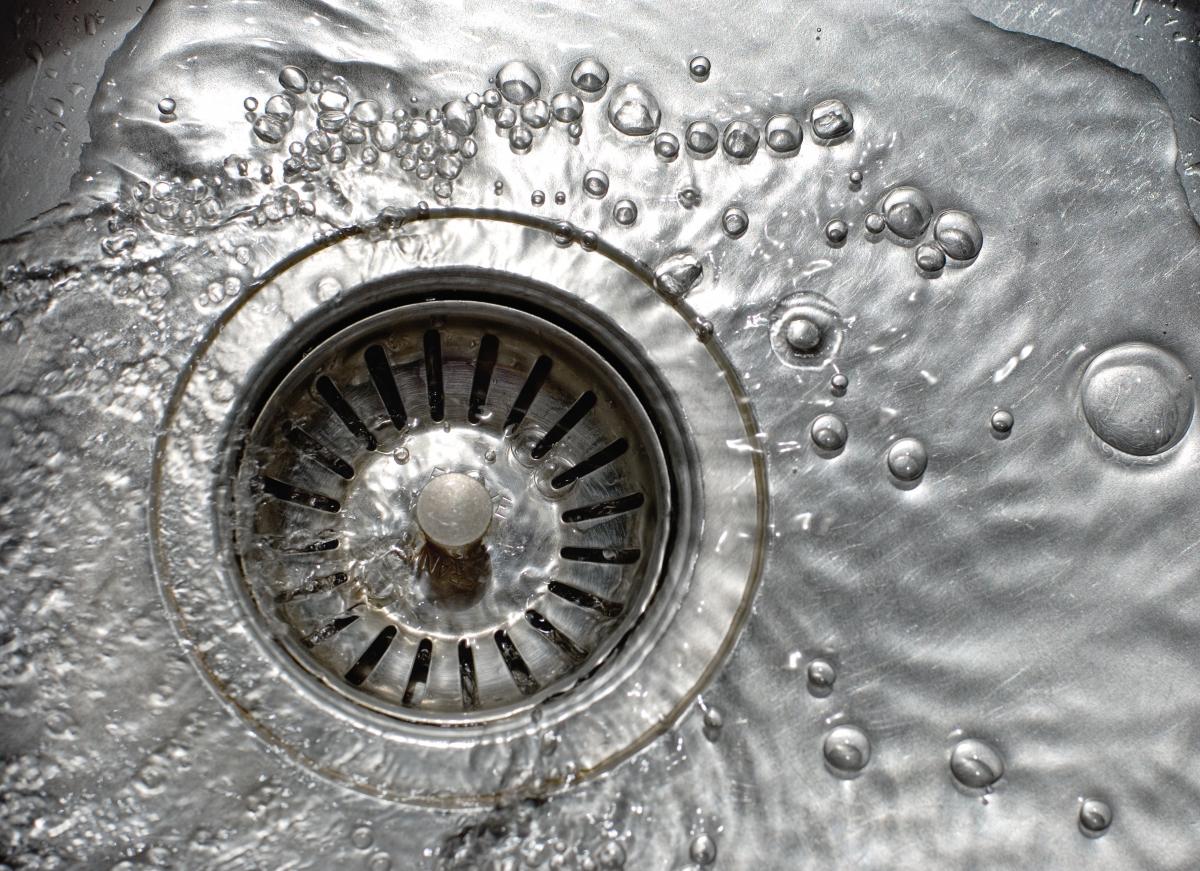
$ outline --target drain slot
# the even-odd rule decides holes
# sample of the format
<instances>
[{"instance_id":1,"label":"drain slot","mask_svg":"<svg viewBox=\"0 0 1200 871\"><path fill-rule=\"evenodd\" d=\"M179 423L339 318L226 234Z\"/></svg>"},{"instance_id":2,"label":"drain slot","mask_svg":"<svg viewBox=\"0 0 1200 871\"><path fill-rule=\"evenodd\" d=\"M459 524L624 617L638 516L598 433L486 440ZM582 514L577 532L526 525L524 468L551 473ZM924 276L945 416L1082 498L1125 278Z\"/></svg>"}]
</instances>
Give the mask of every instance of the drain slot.
<instances>
[{"instance_id":1,"label":"drain slot","mask_svg":"<svg viewBox=\"0 0 1200 871\"><path fill-rule=\"evenodd\" d=\"M380 345L371 345L363 354L374 387L395 429L402 431L407 423L407 413L385 351Z\"/></svg>"},{"instance_id":2,"label":"drain slot","mask_svg":"<svg viewBox=\"0 0 1200 871\"><path fill-rule=\"evenodd\" d=\"M373 451L376 446L375 438L329 376L319 376L315 383L316 390L320 396L341 421L347 430L360 440L368 451Z\"/></svg>"},{"instance_id":3,"label":"drain slot","mask_svg":"<svg viewBox=\"0 0 1200 871\"><path fill-rule=\"evenodd\" d=\"M398 633L398 629L394 626L388 626L383 628L346 674L345 679L348 683L356 687L361 685L372 673L387 652Z\"/></svg>"},{"instance_id":4,"label":"drain slot","mask_svg":"<svg viewBox=\"0 0 1200 871\"><path fill-rule=\"evenodd\" d=\"M515 400L504 425L506 429L514 429L523 421L533 403L549 376L553 363L552 359L544 355L536 360L520 392Z\"/></svg>"},{"instance_id":5,"label":"drain slot","mask_svg":"<svg viewBox=\"0 0 1200 871\"><path fill-rule=\"evenodd\" d=\"M423 338L423 347L429 408L432 420L439 422L443 420L445 415L444 402L445 397L443 379L441 339L440 333L435 330L427 330Z\"/></svg>"},{"instance_id":6,"label":"drain slot","mask_svg":"<svg viewBox=\"0 0 1200 871\"><path fill-rule=\"evenodd\" d=\"M481 339L470 396L469 404L468 419L471 423L476 424L480 422L484 409L492 377L497 361L499 345L498 339L494 335L486 334Z\"/></svg>"},{"instance_id":7,"label":"drain slot","mask_svg":"<svg viewBox=\"0 0 1200 871\"><path fill-rule=\"evenodd\" d=\"M573 429L596 404L596 395L590 390L582 394L534 447L531 452L532 459L541 459Z\"/></svg>"}]
</instances>

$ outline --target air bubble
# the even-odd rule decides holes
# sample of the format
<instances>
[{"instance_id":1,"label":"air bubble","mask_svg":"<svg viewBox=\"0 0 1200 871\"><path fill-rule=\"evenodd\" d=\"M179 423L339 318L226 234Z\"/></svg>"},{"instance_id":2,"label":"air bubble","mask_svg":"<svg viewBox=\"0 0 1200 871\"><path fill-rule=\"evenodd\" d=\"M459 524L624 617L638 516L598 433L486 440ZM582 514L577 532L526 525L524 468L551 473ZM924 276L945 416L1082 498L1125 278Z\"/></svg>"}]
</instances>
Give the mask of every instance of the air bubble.
<instances>
[{"instance_id":1,"label":"air bubble","mask_svg":"<svg viewBox=\"0 0 1200 871\"><path fill-rule=\"evenodd\" d=\"M545 195L543 191L539 190L535 190L531 195L531 204L535 206L542 206L545 202Z\"/></svg>"},{"instance_id":2,"label":"air bubble","mask_svg":"<svg viewBox=\"0 0 1200 871\"><path fill-rule=\"evenodd\" d=\"M661 111L657 100L649 90L639 83L627 83L616 90L610 98L608 106L608 115L611 125L620 132L629 136L648 136L657 130L661 120Z\"/></svg>"},{"instance_id":3,"label":"air bubble","mask_svg":"<svg viewBox=\"0 0 1200 871\"><path fill-rule=\"evenodd\" d=\"M570 124L579 120L583 113L583 105L580 99L572 94L560 93L552 97L551 108L554 118L561 123Z\"/></svg>"},{"instance_id":4,"label":"air bubble","mask_svg":"<svg viewBox=\"0 0 1200 871\"><path fill-rule=\"evenodd\" d=\"M797 118L790 114L775 114L769 119L766 126L766 142L769 149L777 154L784 155L794 154L800 147L803 139L802 129Z\"/></svg>"},{"instance_id":5,"label":"air bubble","mask_svg":"<svg viewBox=\"0 0 1200 871\"><path fill-rule=\"evenodd\" d=\"M691 291L703 276L703 268L698 258L690 252L680 252L669 257L661 263L655 272L655 286L664 294L675 299L681 299Z\"/></svg>"},{"instance_id":6,"label":"air bubble","mask_svg":"<svg viewBox=\"0 0 1200 871\"><path fill-rule=\"evenodd\" d=\"M927 229L932 215L932 205L926 195L918 189L907 186L900 186L889 191L881 200L879 210L883 217L887 228L898 237L907 240L915 239Z\"/></svg>"},{"instance_id":7,"label":"air bubble","mask_svg":"<svg viewBox=\"0 0 1200 871\"><path fill-rule=\"evenodd\" d=\"M875 212L869 212L864 219L864 227L870 234L875 235L882 233L886 226L886 222L882 214Z\"/></svg>"},{"instance_id":8,"label":"air bubble","mask_svg":"<svg viewBox=\"0 0 1200 871\"><path fill-rule=\"evenodd\" d=\"M862 729L853 725L839 725L828 732L823 742L823 756L830 771L839 776L852 776L862 771L870 761L872 750L870 740Z\"/></svg>"},{"instance_id":9,"label":"air bubble","mask_svg":"<svg viewBox=\"0 0 1200 871\"><path fill-rule=\"evenodd\" d=\"M921 271L928 273L936 273L942 271L946 264L946 254L937 244L923 243L917 247L914 255L916 264Z\"/></svg>"},{"instance_id":10,"label":"air bubble","mask_svg":"<svg viewBox=\"0 0 1200 871\"><path fill-rule=\"evenodd\" d=\"M543 129L550 121L550 106L543 99L536 99L524 105L521 110L521 118L530 127L536 129Z\"/></svg>"},{"instance_id":11,"label":"air bubble","mask_svg":"<svg viewBox=\"0 0 1200 871\"><path fill-rule=\"evenodd\" d=\"M908 483L919 480L925 473L928 463L928 454L923 444L915 438L902 438L891 445L887 453L887 464L890 472L899 481Z\"/></svg>"},{"instance_id":12,"label":"air bubble","mask_svg":"<svg viewBox=\"0 0 1200 871\"><path fill-rule=\"evenodd\" d=\"M820 102L813 107L810 114L810 122L814 137L822 144L828 144L848 135L853 129L853 115L850 109L843 101L836 99L829 99Z\"/></svg>"},{"instance_id":13,"label":"air bubble","mask_svg":"<svg viewBox=\"0 0 1200 871\"><path fill-rule=\"evenodd\" d=\"M578 62L571 73L571 83L579 90L590 95L601 95L606 88L609 80L609 71L600 61L593 57L585 57Z\"/></svg>"},{"instance_id":14,"label":"air bubble","mask_svg":"<svg viewBox=\"0 0 1200 871\"><path fill-rule=\"evenodd\" d=\"M724 212L721 219L722 230L728 238L737 239L744 235L748 228L748 217L746 212L738 207L730 206Z\"/></svg>"},{"instance_id":15,"label":"air bubble","mask_svg":"<svg viewBox=\"0 0 1200 871\"><path fill-rule=\"evenodd\" d=\"M983 241L982 231L973 217L965 212L957 210L947 210L938 215L934 223L934 237L947 257L957 261L972 261L980 252Z\"/></svg>"},{"instance_id":16,"label":"air bubble","mask_svg":"<svg viewBox=\"0 0 1200 871\"><path fill-rule=\"evenodd\" d=\"M372 127L378 124L383 118L383 110L379 103L372 99L358 101L350 111L350 118L364 127Z\"/></svg>"},{"instance_id":17,"label":"air bubble","mask_svg":"<svg viewBox=\"0 0 1200 871\"><path fill-rule=\"evenodd\" d=\"M845 394L847 390L849 382L848 376L843 373L835 373L830 380L830 392L836 396L841 396Z\"/></svg>"},{"instance_id":18,"label":"air bubble","mask_svg":"<svg viewBox=\"0 0 1200 871\"><path fill-rule=\"evenodd\" d=\"M861 170L855 169L850 172L848 177L849 183L852 187L856 187L862 184L863 180L863 174Z\"/></svg>"},{"instance_id":19,"label":"air bubble","mask_svg":"<svg viewBox=\"0 0 1200 871\"><path fill-rule=\"evenodd\" d=\"M1080 806L1079 815L1079 824L1080 830L1086 837L1097 838L1103 836L1111 826L1113 818L1113 813L1110 805L1105 801L1098 799L1085 799Z\"/></svg>"},{"instance_id":20,"label":"air bubble","mask_svg":"<svg viewBox=\"0 0 1200 871\"><path fill-rule=\"evenodd\" d=\"M731 159L738 161L747 161L753 158L759 146L760 136L758 129L748 122L741 120L736 120L729 123L726 127L722 137L722 145L725 152Z\"/></svg>"},{"instance_id":21,"label":"air bubble","mask_svg":"<svg viewBox=\"0 0 1200 871\"><path fill-rule=\"evenodd\" d=\"M554 200L557 205L564 205L567 200L565 192L561 191L557 191L554 196Z\"/></svg>"},{"instance_id":22,"label":"air bubble","mask_svg":"<svg viewBox=\"0 0 1200 871\"><path fill-rule=\"evenodd\" d=\"M813 659L806 668L806 682L809 693L816 698L826 698L832 693L836 679L836 671L832 664L822 659Z\"/></svg>"},{"instance_id":23,"label":"air bubble","mask_svg":"<svg viewBox=\"0 0 1200 871\"><path fill-rule=\"evenodd\" d=\"M998 409L991 414L990 425L993 431L998 434L1007 434L1011 432L1014 424L1014 417L1011 411L1003 409Z\"/></svg>"},{"instance_id":24,"label":"air bubble","mask_svg":"<svg viewBox=\"0 0 1200 871\"><path fill-rule=\"evenodd\" d=\"M269 98L264 108L265 113L281 121L289 121L293 117L295 108L291 99L285 95L281 94L277 94Z\"/></svg>"},{"instance_id":25,"label":"air bubble","mask_svg":"<svg viewBox=\"0 0 1200 871\"><path fill-rule=\"evenodd\" d=\"M496 115L495 124L497 130L507 130L513 127L517 124L518 118L517 112L510 106L506 106Z\"/></svg>"},{"instance_id":26,"label":"air bubble","mask_svg":"<svg viewBox=\"0 0 1200 871\"><path fill-rule=\"evenodd\" d=\"M672 162L678 157L680 144L678 139L675 135L668 132L664 132L656 135L653 146L656 157L666 162Z\"/></svg>"},{"instance_id":27,"label":"air bubble","mask_svg":"<svg viewBox=\"0 0 1200 871\"><path fill-rule=\"evenodd\" d=\"M541 80L537 73L526 63L522 61L510 61L502 66L496 75L495 80L500 92L508 101L518 105L522 105L537 97L541 89Z\"/></svg>"},{"instance_id":28,"label":"air bubble","mask_svg":"<svg viewBox=\"0 0 1200 871\"><path fill-rule=\"evenodd\" d=\"M837 452L844 448L847 440L848 432L846 424L838 415L831 413L824 413L815 418L810 427L810 435L814 444L819 448L828 452Z\"/></svg>"},{"instance_id":29,"label":"air bubble","mask_svg":"<svg viewBox=\"0 0 1200 871\"><path fill-rule=\"evenodd\" d=\"M252 113L258 109L258 100L251 96L244 99L243 106L246 111Z\"/></svg>"},{"instance_id":30,"label":"air bubble","mask_svg":"<svg viewBox=\"0 0 1200 871\"><path fill-rule=\"evenodd\" d=\"M613 212L613 219L619 225L625 227L631 226L636 222L638 215L638 209L635 203L629 199L621 199L614 205Z\"/></svg>"},{"instance_id":31,"label":"air bubble","mask_svg":"<svg viewBox=\"0 0 1200 871\"><path fill-rule=\"evenodd\" d=\"M339 90L332 88L325 88L318 94L317 103L320 110L325 111L344 112L347 108L349 104L349 98L347 94Z\"/></svg>"},{"instance_id":32,"label":"air bubble","mask_svg":"<svg viewBox=\"0 0 1200 871\"><path fill-rule=\"evenodd\" d=\"M174 114L176 109L176 101L170 97L165 97L160 100L157 105L157 109L159 113L165 116L169 116Z\"/></svg>"},{"instance_id":33,"label":"air bubble","mask_svg":"<svg viewBox=\"0 0 1200 871\"><path fill-rule=\"evenodd\" d=\"M609 178L607 174L601 170L593 169L586 172L583 178L583 190L590 197L598 199L605 197L609 189Z\"/></svg>"},{"instance_id":34,"label":"air bubble","mask_svg":"<svg viewBox=\"0 0 1200 871\"><path fill-rule=\"evenodd\" d=\"M694 837L689 847L689 854L691 861L702 867L711 866L717 859L717 846L715 841L710 835L702 832Z\"/></svg>"},{"instance_id":35,"label":"air bubble","mask_svg":"<svg viewBox=\"0 0 1200 871\"><path fill-rule=\"evenodd\" d=\"M786 341L793 350L802 353L810 353L819 348L822 338L822 332L820 327L814 320L801 316L790 320L785 331Z\"/></svg>"},{"instance_id":36,"label":"air bubble","mask_svg":"<svg viewBox=\"0 0 1200 871\"><path fill-rule=\"evenodd\" d=\"M685 135L685 141L688 152L694 157L700 159L707 159L715 153L719 140L719 132L716 126L710 121L695 121L688 125Z\"/></svg>"},{"instance_id":37,"label":"air bubble","mask_svg":"<svg viewBox=\"0 0 1200 871\"><path fill-rule=\"evenodd\" d=\"M950 769L955 779L963 786L974 789L982 789L990 787L1003 776L1005 768L1003 760L998 751L986 742L976 739L965 739L958 742L953 749L950 758Z\"/></svg>"},{"instance_id":38,"label":"air bubble","mask_svg":"<svg viewBox=\"0 0 1200 871\"><path fill-rule=\"evenodd\" d=\"M374 145L382 152L390 152L396 148L400 140L400 132L396 123L392 121L382 121L371 131L371 139Z\"/></svg>"},{"instance_id":39,"label":"air bubble","mask_svg":"<svg viewBox=\"0 0 1200 871\"><path fill-rule=\"evenodd\" d=\"M1195 396L1192 375L1180 360L1168 351L1147 343L1130 342L1117 345L1097 355L1085 368L1080 387L1080 402L1085 419L1095 434L1108 445L1128 455L1146 457L1163 453L1178 443L1190 427L1194 416Z\"/></svg>"},{"instance_id":40,"label":"air bubble","mask_svg":"<svg viewBox=\"0 0 1200 871\"><path fill-rule=\"evenodd\" d=\"M280 71L278 79L280 85L286 90L295 93L304 93L308 87L308 78L305 72L299 68L294 66L286 66Z\"/></svg>"},{"instance_id":41,"label":"air bubble","mask_svg":"<svg viewBox=\"0 0 1200 871\"><path fill-rule=\"evenodd\" d=\"M286 128L279 120L269 116L264 115L257 118L253 125L253 130L256 136L262 141L273 144L280 142L286 134Z\"/></svg>"},{"instance_id":42,"label":"air bubble","mask_svg":"<svg viewBox=\"0 0 1200 871\"><path fill-rule=\"evenodd\" d=\"M509 136L510 148L516 153L524 154L530 150L533 140L533 135L531 130L523 125L512 127Z\"/></svg>"},{"instance_id":43,"label":"air bubble","mask_svg":"<svg viewBox=\"0 0 1200 871\"><path fill-rule=\"evenodd\" d=\"M823 233L828 244L833 245L839 245L846 241L848 233L848 225L843 219L833 219L826 224L823 230Z\"/></svg>"},{"instance_id":44,"label":"air bubble","mask_svg":"<svg viewBox=\"0 0 1200 871\"><path fill-rule=\"evenodd\" d=\"M697 82L703 82L707 80L711 73L711 63L708 57L700 55L692 58L689 62L689 73L692 79Z\"/></svg>"}]
</instances>

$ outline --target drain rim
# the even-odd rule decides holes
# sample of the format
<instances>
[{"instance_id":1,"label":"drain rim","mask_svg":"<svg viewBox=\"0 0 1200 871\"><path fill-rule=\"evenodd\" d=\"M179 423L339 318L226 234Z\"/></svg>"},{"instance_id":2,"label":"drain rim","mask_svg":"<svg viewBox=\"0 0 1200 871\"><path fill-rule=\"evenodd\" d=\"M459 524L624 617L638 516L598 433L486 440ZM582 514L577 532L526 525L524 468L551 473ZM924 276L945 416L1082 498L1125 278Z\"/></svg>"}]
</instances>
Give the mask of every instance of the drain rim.
<instances>
[{"instance_id":1,"label":"drain rim","mask_svg":"<svg viewBox=\"0 0 1200 871\"><path fill-rule=\"evenodd\" d=\"M748 615L760 573L767 526L766 466L756 440L757 427L735 373L717 344L696 342L693 311L654 295L649 270L602 243L597 254L555 246L550 222L522 217L444 209L389 239L349 232L291 260L221 317L182 374L167 409L155 451L149 517L155 576L178 635L214 691L270 746L318 774L368 794L431 807L466 807L551 791L612 768L669 729L726 659ZM689 438L687 467L704 476L692 482L703 509L696 518L698 541L682 570L689 581L648 632L656 642L612 671L587 704L546 705L499 727L449 729L435 736L337 702L299 682L267 657L252 632L229 632L230 608L212 593L211 573L222 574L209 487L196 487L195 469L209 474L220 454L228 408L214 393L210 377L218 373L241 385L276 338L332 300L364 310L402 285L415 297L451 276L468 286L478 280L513 279L512 294L530 305L610 325L633 352L649 360L651 373L676 400ZM557 738L555 755L543 757L541 736L552 728ZM330 274L346 276L347 294L327 282ZM657 667L638 671L652 648Z\"/></svg>"}]
</instances>

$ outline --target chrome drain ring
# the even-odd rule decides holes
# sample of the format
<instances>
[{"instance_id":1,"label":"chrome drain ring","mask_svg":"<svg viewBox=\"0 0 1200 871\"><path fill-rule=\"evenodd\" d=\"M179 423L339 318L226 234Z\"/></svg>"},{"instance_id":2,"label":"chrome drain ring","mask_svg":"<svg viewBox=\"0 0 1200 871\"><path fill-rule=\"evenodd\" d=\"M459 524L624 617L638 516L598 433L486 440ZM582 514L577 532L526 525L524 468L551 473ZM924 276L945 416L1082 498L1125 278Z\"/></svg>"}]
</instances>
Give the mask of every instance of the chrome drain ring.
<instances>
[{"instance_id":1,"label":"chrome drain ring","mask_svg":"<svg viewBox=\"0 0 1200 871\"><path fill-rule=\"evenodd\" d=\"M156 446L149 516L156 579L185 649L214 691L266 744L317 774L369 794L432 806L474 806L552 791L610 769L671 727L726 659L749 612L759 574L767 526L765 470L749 405L717 342L697 340L695 314L682 302L657 296L649 272L602 245L597 253L555 245L552 225L524 217L435 212L397 233L350 233L295 259L224 313L176 383ZM311 526L270 525L254 505L289 502L263 476L329 501L295 510L333 517L357 475L369 441L317 388L315 367L296 404L279 415L270 439L245 439L293 369L343 330L366 329L372 318L428 304L466 311L491 304L488 329L471 328L474 341L495 329L499 367L507 344L492 315L507 313L527 326L543 320L569 337L553 346L588 358L561 371L594 372L596 357L619 376L601 378L622 411L622 426L598 426L596 448L562 439L563 458L575 467L616 438L626 438L627 453L568 486L549 488L570 491L554 518L602 503L582 496L595 483L636 485L646 501L638 510L588 522L625 524L629 537L600 542L641 551L628 572L628 594L582 603L565 590L537 589L565 610L621 612L561 673L529 671L539 686L521 688L520 670L503 663L507 649L485 621L438 635L432 625L390 609L396 600L358 605L357 612L389 615L397 634L389 640L376 622L340 660L320 648L353 627L333 624L348 601L333 598L326 623L300 623L276 602L309 584L341 586L317 573L276 576L258 570L258 547L296 547L298 560L332 567L336 553ZM366 353L376 340L354 349L354 377L329 377L373 439L393 452L379 457L397 468L394 449L406 446L418 463L436 435L423 356L426 327L407 332L422 339L422 356L387 357L405 407L404 425L372 381ZM486 432L487 399L471 411L480 347L457 349L453 390L443 373L443 419L462 432ZM457 645L466 636L475 651L497 652L491 687L465 691ZM439 640L448 668L405 701L414 669L428 655L432 671ZM472 461L442 471L471 476L493 496L497 484ZM549 408L528 420L531 438L561 419ZM515 642L528 667L532 642L561 653L560 644L544 637ZM408 417L420 420L405 446L381 441L409 426ZM513 608L523 628L548 632L526 609ZM311 487L293 473L302 466L334 489ZM431 522L418 534L451 545L456 542ZM263 470L242 462L258 444L266 451ZM528 357L504 364L527 379L533 365ZM551 398L572 405L584 389L578 385ZM303 403L324 403L323 424L307 414ZM494 397L507 418L511 384ZM479 535L485 548L493 544L490 521ZM395 680L387 681L389 662L400 665ZM404 381L403 367L416 366L416 378ZM576 637L539 610L571 642ZM549 469L554 450L535 462Z\"/></svg>"},{"instance_id":2,"label":"chrome drain ring","mask_svg":"<svg viewBox=\"0 0 1200 871\"><path fill-rule=\"evenodd\" d=\"M349 326L298 357L260 410L240 450L234 531L240 568L263 619L282 626L278 636L295 659L331 686L364 704L420 722L459 724L510 715L560 693L598 669L632 628L654 594L667 545L670 502L667 463L650 416L616 369L578 336L523 310L468 298L402 305ZM473 507L466 540L453 539L462 523L436 526L435 507L455 522Z\"/></svg>"}]
</instances>

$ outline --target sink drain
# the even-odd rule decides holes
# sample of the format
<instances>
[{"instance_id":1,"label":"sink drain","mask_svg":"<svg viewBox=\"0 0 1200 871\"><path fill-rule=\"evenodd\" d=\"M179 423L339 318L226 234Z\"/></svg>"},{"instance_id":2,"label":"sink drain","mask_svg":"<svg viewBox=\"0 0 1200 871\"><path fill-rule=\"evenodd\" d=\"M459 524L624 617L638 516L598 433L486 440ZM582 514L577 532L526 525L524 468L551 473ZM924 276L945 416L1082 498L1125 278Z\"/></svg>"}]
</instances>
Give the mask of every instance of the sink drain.
<instances>
[{"instance_id":1,"label":"sink drain","mask_svg":"<svg viewBox=\"0 0 1200 871\"><path fill-rule=\"evenodd\" d=\"M507 715L568 689L601 666L644 611L656 589L669 537L671 500L668 465L649 412L609 359L578 336L527 311L489 302L462 299L405 305L365 318L299 356L263 405L241 447L234 498L236 548L241 571L261 618L281 627L278 636L298 663L353 700L424 722L454 723Z\"/></svg>"},{"instance_id":2,"label":"sink drain","mask_svg":"<svg viewBox=\"0 0 1200 871\"><path fill-rule=\"evenodd\" d=\"M172 395L156 452L150 519L157 579L184 646L213 689L267 744L323 776L371 794L427 805L469 805L550 791L614 766L669 728L725 660L747 615L759 573L766 506L764 469L747 403L717 344L697 340L695 316L681 301L659 298L647 271L613 253L555 245L552 228L437 213L394 236L348 235L296 259L233 307L201 345Z\"/></svg>"}]
</instances>

